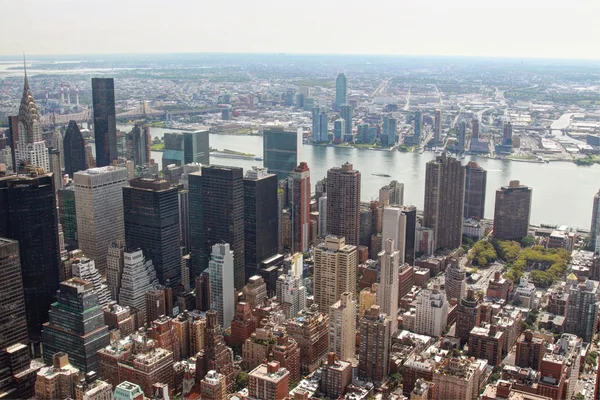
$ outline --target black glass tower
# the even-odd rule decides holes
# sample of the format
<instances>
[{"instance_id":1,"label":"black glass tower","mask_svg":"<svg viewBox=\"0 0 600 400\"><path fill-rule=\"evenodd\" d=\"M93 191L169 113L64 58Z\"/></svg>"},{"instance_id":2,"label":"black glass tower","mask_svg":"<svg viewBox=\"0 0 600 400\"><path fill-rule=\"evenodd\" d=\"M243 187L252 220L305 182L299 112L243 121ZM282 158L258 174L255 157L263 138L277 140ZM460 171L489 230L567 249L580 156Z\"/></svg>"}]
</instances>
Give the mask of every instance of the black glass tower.
<instances>
[{"instance_id":1,"label":"black glass tower","mask_svg":"<svg viewBox=\"0 0 600 400\"><path fill-rule=\"evenodd\" d=\"M160 283L174 288L181 280L181 257L179 241L179 220L178 191L176 187L172 187L166 180L159 180L138 178L130 181L130 187L123 187L123 200L125 235L126 244L128 248L141 248L146 256L152 259Z\"/></svg>"},{"instance_id":2,"label":"black glass tower","mask_svg":"<svg viewBox=\"0 0 600 400\"><path fill-rule=\"evenodd\" d=\"M244 193L243 168L213 165L208 167L202 167L201 173L193 173L189 175L189 206L192 262L191 275L192 280L203 272L208 266L212 246L217 243L229 243L234 253L234 281L236 289L240 290L245 285L245 276L244 265L245 261L244 250Z\"/></svg>"},{"instance_id":3,"label":"black glass tower","mask_svg":"<svg viewBox=\"0 0 600 400\"><path fill-rule=\"evenodd\" d=\"M74 185L68 185L63 188L58 190L58 198L59 220L63 230L65 245L68 251L78 249L77 234L77 222L76 217L75 194Z\"/></svg>"},{"instance_id":4,"label":"black glass tower","mask_svg":"<svg viewBox=\"0 0 600 400\"><path fill-rule=\"evenodd\" d=\"M277 180L281 180L287 178L294 169L299 163L299 155L301 151L302 141L302 135L296 130L287 130L282 127L269 127L264 130L263 135L263 154L264 160L263 165L272 173L277 174Z\"/></svg>"},{"instance_id":5,"label":"black glass tower","mask_svg":"<svg viewBox=\"0 0 600 400\"><path fill-rule=\"evenodd\" d=\"M402 212L402 214L406 215L406 221L405 244L405 262L412 266L414 265L415 259L416 235L416 228L417 216L416 207L412 206L404 206Z\"/></svg>"},{"instance_id":6,"label":"black glass tower","mask_svg":"<svg viewBox=\"0 0 600 400\"><path fill-rule=\"evenodd\" d=\"M68 353L70 363L85 373L92 371L99 371L99 364L98 351L110 344L108 328L104 323L103 311L98 301L98 297L94 290L94 286L92 282L77 278L73 278L61 283L57 302L52 304L49 314L49 322L44 325L42 334L44 350L44 360L46 364L52 364L52 358L54 354L61 352Z\"/></svg>"},{"instance_id":7,"label":"black glass tower","mask_svg":"<svg viewBox=\"0 0 600 400\"><path fill-rule=\"evenodd\" d=\"M63 145L65 169L65 173L69 175L72 179L74 173L80 171L87 169L87 160L85 148L85 141L76 122L72 120L70 121L63 140Z\"/></svg>"},{"instance_id":8,"label":"black glass tower","mask_svg":"<svg viewBox=\"0 0 600 400\"><path fill-rule=\"evenodd\" d=\"M116 118L114 88L114 82L113 78L92 78L92 89L94 122L94 131L96 155L96 167L102 167L111 165L113 160L118 159L116 128Z\"/></svg>"},{"instance_id":9,"label":"black glass tower","mask_svg":"<svg viewBox=\"0 0 600 400\"><path fill-rule=\"evenodd\" d=\"M17 241L0 237L0 333L0 352L8 347L18 343L26 344L28 339L23 290L23 285L19 249L19 245ZM4 361L0 359L0 366L4 365Z\"/></svg>"},{"instance_id":10,"label":"black glass tower","mask_svg":"<svg viewBox=\"0 0 600 400\"><path fill-rule=\"evenodd\" d=\"M184 132L184 163L187 164L197 162L205 165L209 165L210 157L209 132L210 131L205 130L201 131L189 132Z\"/></svg>"},{"instance_id":11,"label":"black glass tower","mask_svg":"<svg viewBox=\"0 0 600 400\"><path fill-rule=\"evenodd\" d=\"M246 270L246 279L258 273L260 262L278 253L278 196L277 175L268 173L266 169L256 167L247 172L244 181L244 230Z\"/></svg>"},{"instance_id":12,"label":"black glass tower","mask_svg":"<svg viewBox=\"0 0 600 400\"><path fill-rule=\"evenodd\" d=\"M21 175L17 176L0 177L0 232L0 236L18 241L24 292L26 317L29 339L34 342L39 342L42 324L48 320L48 311L50 306L54 301L58 287L59 259L58 223L56 197L54 190L52 173L36 176L35 173L30 176Z\"/></svg>"}]
</instances>

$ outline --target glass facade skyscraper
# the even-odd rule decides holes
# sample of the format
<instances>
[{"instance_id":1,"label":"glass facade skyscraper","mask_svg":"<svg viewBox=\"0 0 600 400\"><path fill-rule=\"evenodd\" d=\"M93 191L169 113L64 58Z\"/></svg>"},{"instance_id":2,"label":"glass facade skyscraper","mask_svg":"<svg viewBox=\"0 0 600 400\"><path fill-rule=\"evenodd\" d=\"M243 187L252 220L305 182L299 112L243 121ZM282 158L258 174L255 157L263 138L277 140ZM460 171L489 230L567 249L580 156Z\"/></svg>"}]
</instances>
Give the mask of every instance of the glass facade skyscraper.
<instances>
[{"instance_id":1,"label":"glass facade skyscraper","mask_svg":"<svg viewBox=\"0 0 600 400\"><path fill-rule=\"evenodd\" d=\"M84 139L76 122L74 121L70 121L63 140L64 161L65 173L69 175L72 179L74 173L80 171L87 169L87 160L85 148L86 144Z\"/></svg>"},{"instance_id":2,"label":"glass facade skyscraper","mask_svg":"<svg viewBox=\"0 0 600 400\"><path fill-rule=\"evenodd\" d=\"M287 178L294 168L298 165L299 155L301 151L302 141L302 135L299 130L291 129L286 129L282 127L270 127L264 129L263 136L263 154L264 160L263 165L269 172L277 175L277 181Z\"/></svg>"},{"instance_id":3,"label":"glass facade skyscraper","mask_svg":"<svg viewBox=\"0 0 600 400\"><path fill-rule=\"evenodd\" d=\"M336 83L336 98L335 105L337 109L342 105L347 103L347 80L345 74L341 73L337 76Z\"/></svg>"},{"instance_id":4,"label":"glass facade skyscraper","mask_svg":"<svg viewBox=\"0 0 600 400\"><path fill-rule=\"evenodd\" d=\"M113 160L118 158L117 148L116 119L114 88L114 78L92 78L92 96L94 119L94 132L96 155L96 167L102 167L111 165Z\"/></svg>"},{"instance_id":5,"label":"glass facade skyscraper","mask_svg":"<svg viewBox=\"0 0 600 400\"><path fill-rule=\"evenodd\" d=\"M163 168L171 164L179 166L192 163L200 163L207 166L210 162L209 131L196 131L195 132L175 133L165 133L164 138L164 149L162 159Z\"/></svg>"},{"instance_id":6,"label":"glass facade skyscraper","mask_svg":"<svg viewBox=\"0 0 600 400\"><path fill-rule=\"evenodd\" d=\"M23 292L23 285L19 252L19 243L16 241L0 237L0 333L0 350L4 350L8 347L18 343L27 343L27 325L25 313L25 308ZM2 366L2 361L0 361L0 366Z\"/></svg>"}]
</instances>

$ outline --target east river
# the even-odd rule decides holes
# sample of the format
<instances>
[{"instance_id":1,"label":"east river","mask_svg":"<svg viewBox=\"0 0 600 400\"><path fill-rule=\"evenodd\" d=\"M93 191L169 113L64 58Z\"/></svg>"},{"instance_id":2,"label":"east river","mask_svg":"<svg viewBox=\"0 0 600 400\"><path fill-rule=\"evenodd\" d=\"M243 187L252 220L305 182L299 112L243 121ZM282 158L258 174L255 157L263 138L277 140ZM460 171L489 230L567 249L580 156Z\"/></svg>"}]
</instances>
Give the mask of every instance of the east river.
<instances>
[{"instance_id":1,"label":"east river","mask_svg":"<svg viewBox=\"0 0 600 400\"><path fill-rule=\"evenodd\" d=\"M485 216L493 219L495 194L495 190L513 180L519 180L524 184L533 188L533 198L531 224L545 224L566 225L586 229L590 229L593 196L600 188L600 165L580 166L570 162L553 162L546 164L499 160L467 155L463 162L475 161L488 171ZM362 175L361 199L365 201L377 199L379 188L391 180L397 180L405 185L405 202L422 209L424 197L425 165L436 156L433 152L415 153L403 153L396 151L377 151L364 149L303 145L301 160L306 161L310 169L312 185L325 176L328 168L350 162ZM227 149L255 154L259 157L263 157L262 136L253 136L210 134L210 146L219 150ZM255 166L262 166L262 161L219 158L211 156L211 163L241 167L245 170ZM151 128L152 137L162 137L165 132L173 132L173 129ZM152 152L152 157L161 165L162 152ZM375 176L371 174L389 174L391 178ZM128 131L132 128L120 126L122 131Z\"/></svg>"}]
</instances>

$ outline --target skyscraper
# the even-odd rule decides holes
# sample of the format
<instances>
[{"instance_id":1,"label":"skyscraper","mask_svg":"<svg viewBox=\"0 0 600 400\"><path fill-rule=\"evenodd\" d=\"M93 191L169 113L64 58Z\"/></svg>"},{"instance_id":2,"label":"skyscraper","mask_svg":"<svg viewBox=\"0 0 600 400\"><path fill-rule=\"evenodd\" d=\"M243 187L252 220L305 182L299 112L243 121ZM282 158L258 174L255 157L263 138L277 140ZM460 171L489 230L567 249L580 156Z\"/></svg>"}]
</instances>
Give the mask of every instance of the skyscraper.
<instances>
[{"instance_id":1,"label":"skyscraper","mask_svg":"<svg viewBox=\"0 0 600 400\"><path fill-rule=\"evenodd\" d=\"M225 329L229 328L235 313L235 306L234 302L235 298L234 275L234 254L228 243L220 243L212 246L211 260L209 262L208 270L210 278L211 306L217 313L219 325Z\"/></svg>"},{"instance_id":2,"label":"skyscraper","mask_svg":"<svg viewBox=\"0 0 600 400\"><path fill-rule=\"evenodd\" d=\"M151 147L152 141L150 133L150 127L142 122L138 122L137 121L130 134L132 143L132 156L135 166L142 166L150 162L151 154Z\"/></svg>"},{"instance_id":3,"label":"skyscraper","mask_svg":"<svg viewBox=\"0 0 600 400\"><path fill-rule=\"evenodd\" d=\"M113 160L118 158L117 148L116 119L114 88L114 78L92 78L92 96L94 119L94 130L96 162L96 167L103 167L111 165Z\"/></svg>"},{"instance_id":4,"label":"skyscraper","mask_svg":"<svg viewBox=\"0 0 600 400\"><path fill-rule=\"evenodd\" d=\"M387 146L391 147L392 146L396 145L396 140L397 122L396 118L388 118L387 121L387 129L386 136Z\"/></svg>"},{"instance_id":5,"label":"skyscraper","mask_svg":"<svg viewBox=\"0 0 600 400\"><path fill-rule=\"evenodd\" d=\"M300 312L306 309L306 301L307 291L302 281L302 271L291 269L287 272L279 276L276 283L276 294L277 302L281 305L284 314L288 319L293 318ZM303 258L301 252L296 254L301 258Z\"/></svg>"},{"instance_id":6,"label":"skyscraper","mask_svg":"<svg viewBox=\"0 0 600 400\"><path fill-rule=\"evenodd\" d=\"M356 293L357 261L357 246L346 244L344 237L330 236L326 237L324 242L318 245L314 250L314 288L313 292L314 298L314 302L322 313L329 313L329 307L338 300L343 292Z\"/></svg>"},{"instance_id":7,"label":"skyscraper","mask_svg":"<svg viewBox=\"0 0 600 400\"><path fill-rule=\"evenodd\" d=\"M378 254L380 270L380 277L379 284L377 288L377 303L380 307L381 311L388 315L391 320L391 332L396 333L398 326L397 318L398 314L399 266L401 253L395 246L394 240L389 238L385 238L383 244L383 250Z\"/></svg>"},{"instance_id":8,"label":"skyscraper","mask_svg":"<svg viewBox=\"0 0 600 400\"><path fill-rule=\"evenodd\" d=\"M361 181L361 175L359 171L353 169L353 165L347 162L340 167L335 167L328 170L327 177L327 225L328 233L339 236L345 237L347 244L359 246Z\"/></svg>"},{"instance_id":9,"label":"skyscraper","mask_svg":"<svg viewBox=\"0 0 600 400\"><path fill-rule=\"evenodd\" d=\"M180 132L170 133L165 133L164 138L164 149L162 158L163 170L168 165L172 164L180 166L192 163L201 163L205 166L209 164L210 158L209 132L204 130L199 131L179 133Z\"/></svg>"},{"instance_id":10,"label":"skyscraper","mask_svg":"<svg viewBox=\"0 0 600 400\"><path fill-rule=\"evenodd\" d=\"M444 293L440 291L438 286L434 285L433 289L423 289L420 293L417 299L415 322L415 332L417 333L435 337L441 337L447 325L448 311L448 302Z\"/></svg>"},{"instance_id":11,"label":"skyscraper","mask_svg":"<svg viewBox=\"0 0 600 400\"><path fill-rule=\"evenodd\" d=\"M528 234L531 207L532 193L532 188L520 184L518 180L510 181L509 186L504 186L497 190L496 194L494 216L493 237L497 239L506 240L514 240L519 241Z\"/></svg>"},{"instance_id":12,"label":"skyscraper","mask_svg":"<svg viewBox=\"0 0 600 400\"><path fill-rule=\"evenodd\" d=\"M445 291L447 300L449 301L454 298L459 303L464 296L466 289L466 272L460 265L457 259L451 259L450 263L446 269L445 274Z\"/></svg>"},{"instance_id":13,"label":"skyscraper","mask_svg":"<svg viewBox=\"0 0 600 400\"><path fill-rule=\"evenodd\" d=\"M165 180L159 180L140 178L130 180L130 186L123 187L123 202L125 237L125 241L128 248L140 248L146 256L152 259L160 283L174 288L181 280L181 256L179 234L178 193L177 188L172 186Z\"/></svg>"},{"instance_id":14,"label":"skyscraper","mask_svg":"<svg viewBox=\"0 0 600 400\"><path fill-rule=\"evenodd\" d=\"M434 241L434 249L445 248L450 249L459 247L462 242L462 235L465 188L465 169L458 160L444 154L427 163L426 172L423 225L434 229L435 234Z\"/></svg>"},{"instance_id":15,"label":"skyscraper","mask_svg":"<svg viewBox=\"0 0 600 400\"><path fill-rule=\"evenodd\" d=\"M268 171L277 175L277 181L287 178L299 162L302 146L302 133L301 128L295 129L287 129L283 127L269 127L264 129L263 134L263 155L264 159L263 164Z\"/></svg>"},{"instance_id":16,"label":"skyscraper","mask_svg":"<svg viewBox=\"0 0 600 400\"><path fill-rule=\"evenodd\" d=\"M373 305L359 321L360 337L359 359L358 378L380 385L387 377L389 372L389 364L391 337L391 319L384 313L383 313L378 305Z\"/></svg>"},{"instance_id":17,"label":"skyscraper","mask_svg":"<svg viewBox=\"0 0 600 400\"><path fill-rule=\"evenodd\" d=\"M473 118L472 121L472 133L471 140L479 139L480 127L479 126L479 120L475 118Z\"/></svg>"},{"instance_id":18,"label":"skyscraper","mask_svg":"<svg viewBox=\"0 0 600 400\"><path fill-rule=\"evenodd\" d=\"M512 146L512 136L513 134L512 125L510 121L508 121L504 123L503 128L503 136L502 143L503 145Z\"/></svg>"},{"instance_id":19,"label":"skyscraper","mask_svg":"<svg viewBox=\"0 0 600 400\"><path fill-rule=\"evenodd\" d=\"M260 262L278 253L278 221L277 176L268 172L265 168L254 167L247 171L244 180L244 217L245 259L246 280L258 273Z\"/></svg>"},{"instance_id":20,"label":"skyscraper","mask_svg":"<svg viewBox=\"0 0 600 400\"><path fill-rule=\"evenodd\" d=\"M353 138L352 128L353 128L352 118L353 118L353 107L347 104L340 105L340 116L345 122L345 126L344 124L345 131L343 135L343 142L351 142Z\"/></svg>"},{"instance_id":21,"label":"skyscraper","mask_svg":"<svg viewBox=\"0 0 600 400\"><path fill-rule=\"evenodd\" d=\"M356 301L353 294L348 292L343 292L338 301L331 305L329 312L329 351L334 352L340 360L347 361L355 358L356 317Z\"/></svg>"},{"instance_id":22,"label":"skyscraper","mask_svg":"<svg viewBox=\"0 0 600 400\"><path fill-rule=\"evenodd\" d=\"M467 291L466 297L462 298L457 306L456 331L455 336L459 338L463 347L468 342L470 333L473 328L480 325L480 313L481 303L478 297L475 297L474 289L470 288Z\"/></svg>"},{"instance_id":23,"label":"skyscraper","mask_svg":"<svg viewBox=\"0 0 600 400\"><path fill-rule=\"evenodd\" d=\"M590 248L595 251L596 255L600 253L600 243L598 240L600 236L600 189L595 195L593 201L592 218L591 223L589 245Z\"/></svg>"},{"instance_id":24,"label":"skyscraper","mask_svg":"<svg viewBox=\"0 0 600 400\"><path fill-rule=\"evenodd\" d=\"M53 148L49 148L48 151L50 171L53 175L54 185L55 191L62 189L62 172L61 155L58 149Z\"/></svg>"},{"instance_id":25,"label":"skyscraper","mask_svg":"<svg viewBox=\"0 0 600 400\"><path fill-rule=\"evenodd\" d=\"M72 178L75 172L82 171L87 169L87 159L85 149L85 141L79 129L79 127L76 121L70 120L63 142L63 146L65 165L65 174L68 174Z\"/></svg>"},{"instance_id":26,"label":"skyscraper","mask_svg":"<svg viewBox=\"0 0 600 400\"><path fill-rule=\"evenodd\" d=\"M568 298L564 329L565 333L571 333L581 337L584 342L590 343L593 339L598 321L598 311L600 304L598 301L599 292L599 282L587 279L585 282L579 282L573 275L574 279L567 278L567 288L569 296Z\"/></svg>"},{"instance_id":27,"label":"skyscraper","mask_svg":"<svg viewBox=\"0 0 600 400\"><path fill-rule=\"evenodd\" d=\"M42 130L40 116L28 82L27 74L25 68L24 88L17 119L18 123L18 141L16 142L15 159L13 166L14 170L18 171L18 165L22 163L27 162L36 167L43 168L46 173L50 171L49 157L48 150L42 137Z\"/></svg>"},{"instance_id":28,"label":"skyscraper","mask_svg":"<svg viewBox=\"0 0 600 400\"><path fill-rule=\"evenodd\" d=\"M81 250L89 257L95 260L96 266L103 276L106 272L106 260L109 244L116 240L124 239L123 204L122 188L127 185L128 172L126 168L108 166L76 172L74 176L76 214L77 221L78 243Z\"/></svg>"},{"instance_id":29,"label":"skyscraper","mask_svg":"<svg viewBox=\"0 0 600 400\"><path fill-rule=\"evenodd\" d=\"M201 173L193 173L189 175L189 191L191 246L192 265L191 270L191 280L208 268L212 245L223 242L229 243L234 253L234 282L236 289L241 290L245 283L244 226L244 191L243 172L242 168L213 165L211 166L203 166Z\"/></svg>"},{"instance_id":30,"label":"skyscraper","mask_svg":"<svg viewBox=\"0 0 600 400\"><path fill-rule=\"evenodd\" d=\"M342 105L347 103L347 80L345 74L339 73L336 79L336 98L335 103L337 110Z\"/></svg>"},{"instance_id":31,"label":"skyscraper","mask_svg":"<svg viewBox=\"0 0 600 400\"><path fill-rule=\"evenodd\" d=\"M404 263L406 244L406 234L407 216L403 211L403 207L393 206L391 207L384 207L383 211L382 236L382 240L384 243L390 238L393 242L393 250L399 250L399 265ZM387 309L382 310L391 316Z\"/></svg>"},{"instance_id":32,"label":"skyscraper","mask_svg":"<svg viewBox=\"0 0 600 400\"><path fill-rule=\"evenodd\" d=\"M465 168L465 188L464 211L464 218L473 218L479 220L484 219L485 205L485 199L487 175L487 171L481 167L474 161L469 161Z\"/></svg>"},{"instance_id":33,"label":"skyscraper","mask_svg":"<svg viewBox=\"0 0 600 400\"><path fill-rule=\"evenodd\" d=\"M329 124L329 116L326 110L325 109L321 109L319 115L319 138L318 142L329 142L328 130Z\"/></svg>"},{"instance_id":34,"label":"skyscraper","mask_svg":"<svg viewBox=\"0 0 600 400\"><path fill-rule=\"evenodd\" d=\"M72 277L87 281L89 281L93 285L91 290L96 294L99 307L101 308L107 305L111 300L111 294L109 288L104 282L97 269L94 261L84 256L85 257L78 257L71 260Z\"/></svg>"},{"instance_id":35,"label":"skyscraper","mask_svg":"<svg viewBox=\"0 0 600 400\"><path fill-rule=\"evenodd\" d=\"M289 190L291 194L290 215L291 222L292 252L304 252L308 250L310 241L310 199L311 195L310 176L310 171L306 162L301 162L293 171L288 181Z\"/></svg>"},{"instance_id":36,"label":"skyscraper","mask_svg":"<svg viewBox=\"0 0 600 400\"><path fill-rule=\"evenodd\" d=\"M422 129L423 119L421 111L417 110L414 114L414 123L413 140L413 144L417 146L420 144L422 133Z\"/></svg>"},{"instance_id":37,"label":"skyscraper","mask_svg":"<svg viewBox=\"0 0 600 400\"><path fill-rule=\"evenodd\" d=\"M415 205L403 206L402 212L406 217L405 247L404 262L410 265L414 265L415 260L416 244L416 231L417 213Z\"/></svg>"},{"instance_id":38,"label":"skyscraper","mask_svg":"<svg viewBox=\"0 0 600 400\"><path fill-rule=\"evenodd\" d=\"M312 127L311 131L312 135L312 141L315 142L319 142L321 137L320 132L319 118L320 112L321 111L319 107L313 107L312 110Z\"/></svg>"},{"instance_id":39,"label":"skyscraper","mask_svg":"<svg viewBox=\"0 0 600 400\"><path fill-rule=\"evenodd\" d=\"M37 175L34 171L30 177L25 175L0 177L0 236L12 239L19 242L19 248L28 332L30 341L39 342L42 324L48 320L48 310L55 297L58 288L59 262L58 221L56 199L54 192L52 174L45 174Z\"/></svg>"},{"instance_id":40,"label":"skyscraper","mask_svg":"<svg viewBox=\"0 0 600 400\"><path fill-rule=\"evenodd\" d=\"M60 284L60 290L57 295L58 301L52 305L49 314L49 322L45 323L42 332L42 337L44 348L44 363L51 364L53 354L61 352L67 353L72 364L84 372L99 371L99 365L97 351L110 344L108 328L104 323L102 308L99 304L97 295L93 290L93 283L77 278L72 278Z\"/></svg>"},{"instance_id":41,"label":"skyscraper","mask_svg":"<svg viewBox=\"0 0 600 400\"><path fill-rule=\"evenodd\" d=\"M466 131L466 125L465 121L461 121L458 125L457 136L458 141L457 144L458 151L462 153L465 149Z\"/></svg>"},{"instance_id":42,"label":"skyscraper","mask_svg":"<svg viewBox=\"0 0 600 400\"><path fill-rule=\"evenodd\" d=\"M343 140L343 138L345 130L345 121L341 118L339 118L334 121L334 142L337 143L341 143Z\"/></svg>"},{"instance_id":43,"label":"skyscraper","mask_svg":"<svg viewBox=\"0 0 600 400\"><path fill-rule=\"evenodd\" d=\"M0 298L0 325L2 328L2 335L0 335L0 351L4 351L8 347L20 343L26 344L28 340L26 314L23 292L23 284L20 257L19 254L19 244L17 241L0 237L0 269L2 298ZM5 365L1 361L0 365Z\"/></svg>"},{"instance_id":44,"label":"skyscraper","mask_svg":"<svg viewBox=\"0 0 600 400\"><path fill-rule=\"evenodd\" d=\"M435 111L434 130L434 136L433 140L434 142L434 146L438 146L440 144L442 125L442 113L440 109L436 109Z\"/></svg>"}]
</instances>

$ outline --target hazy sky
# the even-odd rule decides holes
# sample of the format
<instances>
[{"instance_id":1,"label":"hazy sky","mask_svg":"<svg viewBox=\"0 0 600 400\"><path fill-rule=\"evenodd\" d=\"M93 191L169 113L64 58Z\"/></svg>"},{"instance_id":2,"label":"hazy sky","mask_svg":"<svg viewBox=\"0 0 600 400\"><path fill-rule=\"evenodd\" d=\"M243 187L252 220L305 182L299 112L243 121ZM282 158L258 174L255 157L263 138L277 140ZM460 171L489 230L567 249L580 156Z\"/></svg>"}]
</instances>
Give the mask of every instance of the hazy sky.
<instances>
[{"instance_id":1,"label":"hazy sky","mask_svg":"<svg viewBox=\"0 0 600 400\"><path fill-rule=\"evenodd\" d=\"M84 53L239 52L334 53L469 55L600 59L600 0L302 0L1 0L2 17L0 25L0 54L80 54Z\"/></svg>"}]
</instances>

